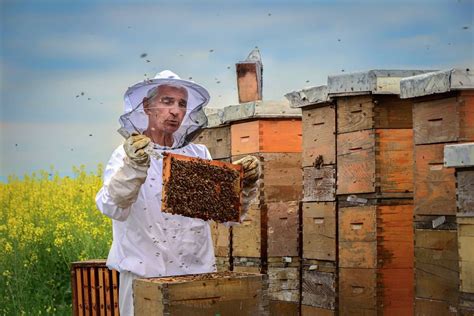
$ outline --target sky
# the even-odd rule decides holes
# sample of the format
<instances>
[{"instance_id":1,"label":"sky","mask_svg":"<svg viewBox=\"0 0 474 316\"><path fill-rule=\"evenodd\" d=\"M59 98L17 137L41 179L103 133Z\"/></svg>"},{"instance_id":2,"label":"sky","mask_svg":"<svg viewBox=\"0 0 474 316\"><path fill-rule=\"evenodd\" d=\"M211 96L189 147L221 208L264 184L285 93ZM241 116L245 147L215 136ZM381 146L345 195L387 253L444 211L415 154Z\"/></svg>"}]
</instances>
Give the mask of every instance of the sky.
<instances>
[{"instance_id":1,"label":"sky","mask_svg":"<svg viewBox=\"0 0 474 316\"><path fill-rule=\"evenodd\" d=\"M123 140L116 131L119 127L118 118L123 112L123 94L128 87L165 69L170 69L183 78L190 78L208 89L211 95L210 108L238 104L236 85L235 63L244 60L254 47L259 47L263 63L263 100L284 100L284 94L307 87L327 84L327 76L373 69L427 69L474 68L474 47L473 22L474 0L361 1L158 1L45 1L35 0L17 1L1 0L0 8L0 181L6 181L8 175L22 175L52 168L61 175L72 175L73 166L85 165L88 170L95 170L99 163L106 164L112 152Z\"/></svg>"}]
</instances>

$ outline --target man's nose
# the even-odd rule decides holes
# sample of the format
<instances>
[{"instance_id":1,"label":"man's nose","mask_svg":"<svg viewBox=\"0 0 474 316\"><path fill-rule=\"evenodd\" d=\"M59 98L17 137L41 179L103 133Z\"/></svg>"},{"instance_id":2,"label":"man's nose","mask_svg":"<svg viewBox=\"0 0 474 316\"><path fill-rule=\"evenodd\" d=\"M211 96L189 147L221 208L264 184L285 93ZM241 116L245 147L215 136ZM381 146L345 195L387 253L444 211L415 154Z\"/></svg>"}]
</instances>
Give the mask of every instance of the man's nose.
<instances>
[{"instance_id":1,"label":"man's nose","mask_svg":"<svg viewBox=\"0 0 474 316\"><path fill-rule=\"evenodd\" d=\"M169 111L171 115L172 114L174 116L178 115L180 110L178 106L177 105L173 105L170 109Z\"/></svg>"}]
</instances>

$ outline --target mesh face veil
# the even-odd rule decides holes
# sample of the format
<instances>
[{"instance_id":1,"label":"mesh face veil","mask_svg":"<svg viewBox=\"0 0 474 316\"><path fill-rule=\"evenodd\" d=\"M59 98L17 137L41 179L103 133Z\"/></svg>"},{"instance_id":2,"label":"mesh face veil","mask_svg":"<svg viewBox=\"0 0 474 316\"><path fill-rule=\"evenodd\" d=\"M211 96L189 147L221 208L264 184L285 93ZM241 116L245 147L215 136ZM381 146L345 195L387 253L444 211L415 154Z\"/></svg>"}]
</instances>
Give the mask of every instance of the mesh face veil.
<instances>
[{"instance_id":1,"label":"mesh face veil","mask_svg":"<svg viewBox=\"0 0 474 316\"><path fill-rule=\"evenodd\" d=\"M207 118L204 112L204 107L208 104L210 97L208 91L203 87L193 82L181 79L175 74L168 69L157 74L153 79L144 81L136 84L129 88L124 95L125 113L120 118L121 127L118 132L126 138L133 133L143 134L150 126L157 126L159 120L164 118L158 118L157 115L151 115L147 114L144 108L143 100L158 86L169 86L179 89L185 88L187 92L187 102L184 117L179 127L172 133L173 141L173 145L168 147L157 144L153 144L154 148L159 149L175 149L185 146L194 139L201 129L207 126ZM159 96L153 98L153 102L155 102ZM152 122L150 120L158 120Z\"/></svg>"}]
</instances>

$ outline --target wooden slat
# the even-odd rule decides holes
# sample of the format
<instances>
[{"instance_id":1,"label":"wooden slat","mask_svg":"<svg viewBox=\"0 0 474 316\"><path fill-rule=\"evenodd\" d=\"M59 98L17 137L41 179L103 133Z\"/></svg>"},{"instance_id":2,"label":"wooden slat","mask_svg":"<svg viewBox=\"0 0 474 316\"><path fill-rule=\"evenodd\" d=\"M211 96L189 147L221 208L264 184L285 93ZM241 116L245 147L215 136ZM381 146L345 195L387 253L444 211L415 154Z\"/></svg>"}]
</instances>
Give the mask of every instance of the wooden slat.
<instances>
[{"instance_id":1,"label":"wooden slat","mask_svg":"<svg viewBox=\"0 0 474 316\"><path fill-rule=\"evenodd\" d=\"M334 261L336 258L336 203L333 202L321 203L304 203L303 205L302 218L303 258L308 259L312 259L329 260Z\"/></svg>"},{"instance_id":2,"label":"wooden slat","mask_svg":"<svg viewBox=\"0 0 474 316\"><path fill-rule=\"evenodd\" d=\"M97 269L95 268L89 268L88 270L90 283L90 287L91 301L90 300L91 306L91 315L93 316L97 316L98 314L98 309L99 307L97 303L97 290L96 285L97 287L96 275Z\"/></svg>"},{"instance_id":3,"label":"wooden slat","mask_svg":"<svg viewBox=\"0 0 474 316\"><path fill-rule=\"evenodd\" d=\"M258 205L252 204L249 209L242 223L233 227L232 255L239 257L261 257L262 249L262 236L267 237L263 234L262 227L262 211L259 209Z\"/></svg>"},{"instance_id":4,"label":"wooden slat","mask_svg":"<svg viewBox=\"0 0 474 316\"><path fill-rule=\"evenodd\" d=\"M433 300L420 298L415 298L415 315L443 316L453 316L458 315L456 305L451 305L444 301Z\"/></svg>"},{"instance_id":5,"label":"wooden slat","mask_svg":"<svg viewBox=\"0 0 474 316\"><path fill-rule=\"evenodd\" d=\"M270 310L270 316L276 316L280 315L291 316L299 316L299 303L280 301L270 300L269 306Z\"/></svg>"},{"instance_id":6,"label":"wooden slat","mask_svg":"<svg viewBox=\"0 0 474 316\"><path fill-rule=\"evenodd\" d=\"M474 217L458 217L458 242L459 250L460 272L460 291L468 293L474 293L474 224Z\"/></svg>"},{"instance_id":7,"label":"wooden slat","mask_svg":"<svg viewBox=\"0 0 474 316\"><path fill-rule=\"evenodd\" d=\"M375 241L371 242L363 241L365 242L361 242L349 241L351 242L339 241L339 267L344 268L361 268L372 269L377 267L377 245Z\"/></svg>"},{"instance_id":8,"label":"wooden slat","mask_svg":"<svg viewBox=\"0 0 474 316\"><path fill-rule=\"evenodd\" d=\"M362 96L341 97L337 99L337 134L357 131L374 128L374 105L371 95L360 95Z\"/></svg>"},{"instance_id":9,"label":"wooden slat","mask_svg":"<svg viewBox=\"0 0 474 316\"><path fill-rule=\"evenodd\" d=\"M260 125L258 120L254 121L237 123L231 125L231 152L232 156L245 154L248 153L255 153L259 152L260 138Z\"/></svg>"},{"instance_id":10,"label":"wooden slat","mask_svg":"<svg viewBox=\"0 0 474 316\"><path fill-rule=\"evenodd\" d=\"M311 270L307 267L303 269L302 282L302 304L327 309L334 310L336 306L336 278L335 274Z\"/></svg>"},{"instance_id":11,"label":"wooden slat","mask_svg":"<svg viewBox=\"0 0 474 316\"><path fill-rule=\"evenodd\" d=\"M299 292L300 286L300 275L299 268L295 267L285 267L285 268L269 266L267 271L268 277L268 294L270 299L274 300L292 302L298 303L300 298Z\"/></svg>"},{"instance_id":12,"label":"wooden slat","mask_svg":"<svg viewBox=\"0 0 474 316\"><path fill-rule=\"evenodd\" d=\"M334 201L336 197L336 169L334 165L324 166L320 168L310 167L304 167L304 201L307 202L316 201L320 202L329 201Z\"/></svg>"},{"instance_id":13,"label":"wooden slat","mask_svg":"<svg viewBox=\"0 0 474 316\"><path fill-rule=\"evenodd\" d=\"M214 249L215 256L222 257L229 257L230 251L230 229L223 224L222 223L218 223L214 221L208 221L211 229L211 233L213 241Z\"/></svg>"},{"instance_id":14,"label":"wooden slat","mask_svg":"<svg viewBox=\"0 0 474 316\"><path fill-rule=\"evenodd\" d=\"M377 300L382 303L379 309L383 315L413 315L414 287L414 273L413 269L408 268L406 269L380 269L378 284L380 298Z\"/></svg>"},{"instance_id":15,"label":"wooden slat","mask_svg":"<svg viewBox=\"0 0 474 316\"><path fill-rule=\"evenodd\" d=\"M298 244L299 218L298 209L299 205L298 202L292 201L294 202L271 202L267 204L268 212L268 239L267 243L268 247L267 255L270 257L298 256Z\"/></svg>"},{"instance_id":16,"label":"wooden slat","mask_svg":"<svg viewBox=\"0 0 474 316\"><path fill-rule=\"evenodd\" d=\"M318 156L322 156L322 164L336 164L336 141L335 132L336 134L335 118L336 114L334 106L326 106L312 109L307 109L303 108L302 113L303 135L303 150L302 159L303 167L313 166Z\"/></svg>"},{"instance_id":17,"label":"wooden slat","mask_svg":"<svg viewBox=\"0 0 474 316\"><path fill-rule=\"evenodd\" d=\"M88 277L88 273L87 268L83 268L85 269L82 269L83 292L84 302L84 315L88 316L89 315L91 314L90 293L90 285Z\"/></svg>"},{"instance_id":18,"label":"wooden slat","mask_svg":"<svg viewBox=\"0 0 474 316\"><path fill-rule=\"evenodd\" d=\"M360 241L371 242L376 241L377 226L376 221L376 206L362 206L358 207L347 207L339 209L339 240L344 242L355 241Z\"/></svg>"},{"instance_id":19,"label":"wooden slat","mask_svg":"<svg viewBox=\"0 0 474 316\"><path fill-rule=\"evenodd\" d=\"M377 315L376 284L376 269L351 269L343 268L339 270L339 307L340 315Z\"/></svg>"},{"instance_id":20,"label":"wooden slat","mask_svg":"<svg viewBox=\"0 0 474 316\"><path fill-rule=\"evenodd\" d=\"M413 125L412 112L412 100L400 99L398 95L373 95L375 104L374 114L375 128L380 129L412 129Z\"/></svg>"},{"instance_id":21,"label":"wooden slat","mask_svg":"<svg viewBox=\"0 0 474 316\"><path fill-rule=\"evenodd\" d=\"M119 294L118 296L119 286L119 281L118 272L114 270L111 270L112 278L111 277L112 281L113 301L113 307L114 315L119 315L119 304L118 300Z\"/></svg>"},{"instance_id":22,"label":"wooden slat","mask_svg":"<svg viewBox=\"0 0 474 316\"><path fill-rule=\"evenodd\" d=\"M324 309L316 307L304 305L301 305L301 316L332 316L336 315L336 311L332 310Z\"/></svg>"},{"instance_id":23,"label":"wooden slat","mask_svg":"<svg viewBox=\"0 0 474 316\"><path fill-rule=\"evenodd\" d=\"M421 298L445 301L456 306L458 300L459 286L459 276L458 253L457 235L456 231L428 230L415 229L415 253L416 297Z\"/></svg>"},{"instance_id":24,"label":"wooden slat","mask_svg":"<svg viewBox=\"0 0 474 316\"><path fill-rule=\"evenodd\" d=\"M78 315L81 316L85 314L84 307L83 293L84 289L82 279L82 273L81 269L77 268L75 270L76 284L76 288L75 290L77 294L77 299L78 305L77 307L78 311Z\"/></svg>"},{"instance_id":25,"label":"wooden slat","mask_svg":"<svg viewBox=\"0 0 474 316\"><path fill-rule=\"evenodd\" d=\"M459 92L458 100L460 105L459 111L460 119L460 137L459 141L464 142L470 142L474 141L474 95L473 88L469 90L464 90Z\"/></svg>"},{"instance_id":26,"label":"wooden slat","mask_svg":"<svg viewBox=\"0 0 474 316\"><path fill-rule=\"evenodd\" d=\"M104 274L104 270L108 270L105 268L98 268L98 280L99 300L99 310L100 310L99 314L103 316L106 315L105 296L105 287Z\"/></svg>"},{"instance_id":27,"label":"wooden slat","mask_svg":"<svg viewBox=\"0 0 474 316\"><path fill-rule=\"evenodd\" d=\"M106 315L109 316L113 315L113 293L111 285L111 275L110 270L106 269L104 269L104 273L105 293L105 299Z\"/></svg>"},{"instance_id":28,"label":"wooden slat","mask_svg":"<svg viewBox=\"0 0 474 316\"><path fill-rule=\"evenodd\" d=\"M443 164L444 144L435 144L431 145L425 145L415 146L415 163L414 184L415 192L414 196L415 208L415 215L455 215L456 211L455 178L455 168L445 168Z\"/></svg>"}]
</instances>

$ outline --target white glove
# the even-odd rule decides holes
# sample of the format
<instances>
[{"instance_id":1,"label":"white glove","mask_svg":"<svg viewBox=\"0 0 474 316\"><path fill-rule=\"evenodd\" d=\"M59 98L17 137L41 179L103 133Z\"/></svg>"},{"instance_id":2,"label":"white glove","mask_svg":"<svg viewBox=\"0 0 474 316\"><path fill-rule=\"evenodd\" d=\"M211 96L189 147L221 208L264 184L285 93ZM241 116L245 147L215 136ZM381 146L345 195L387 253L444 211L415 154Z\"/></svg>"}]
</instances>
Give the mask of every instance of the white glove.
<instances>
[{"instance_id":1,"label":"white glove","mask_svg":"<svg viewBox=\"0 0 474 316\"><path fill-rule=\"evenodd\" d=\"M258 189L259 179L261 175L261 164L259 159L254 156L248 155L241 159L234 162L232 164L242 165L244 174L243 177L242 200L241 216L240 221L242 221L245 217L250 205L257 196Z\"/></svg>"},{"instance_id":2,"label":"white glove","mask_svg":"<svg viewBox=\"0 0 474 316\"><path fill-rule=\"evenodd\" d=\"M124 159L124 165L113 175L107 188L111 198L116 205L122 208L127 208L136 201L141 185L145 182L150 162L150 157L144 150L150 142L150 139L144 135L132 134L125 142L123 146L127 156Z\"/></svg>"}]
</instances>

